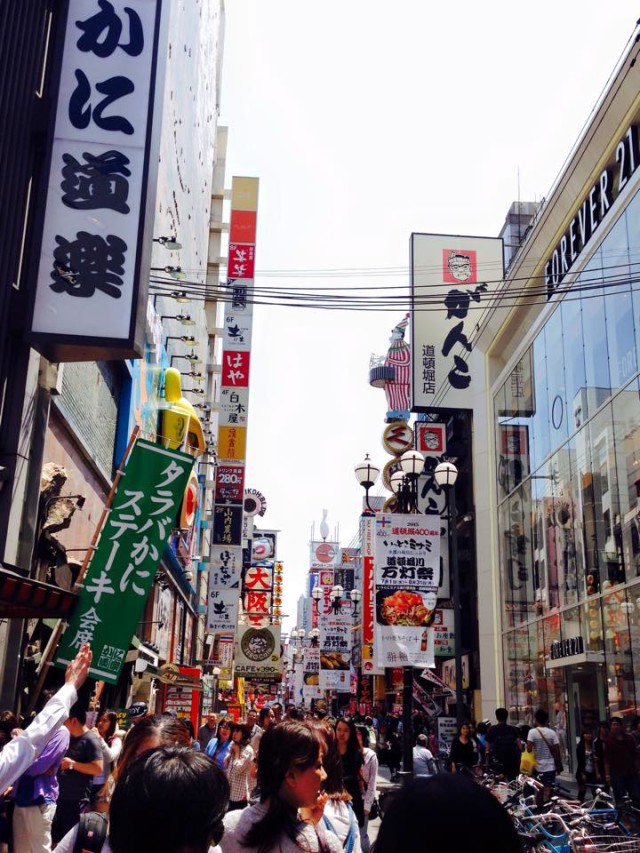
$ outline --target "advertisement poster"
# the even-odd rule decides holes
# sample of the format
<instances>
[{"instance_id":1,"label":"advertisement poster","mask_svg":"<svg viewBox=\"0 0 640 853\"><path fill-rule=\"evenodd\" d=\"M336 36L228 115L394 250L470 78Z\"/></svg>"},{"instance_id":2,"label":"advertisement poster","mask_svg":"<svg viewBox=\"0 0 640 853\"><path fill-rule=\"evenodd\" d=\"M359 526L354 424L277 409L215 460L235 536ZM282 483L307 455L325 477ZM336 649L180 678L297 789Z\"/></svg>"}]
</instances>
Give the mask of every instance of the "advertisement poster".
<instances>
[{"instance_id":1,"label":"advertisement poster","mask_svg":"<svg viewBox=\"0 0 640 853\"><path fill-rule=\"evenodd\" d=\"M377 665L381 667L414 666L426 667L433 656L433 624L436 607L440 565L440 529L438 517L403 514L384 514L375 518L375 652Z\"/></svg>"},{"instance_id":2,"label":"advertisement poster","mask_svg":"<svg viewBox=\"0 0 640 853\"><path fill-rule=\"evenodd\" d=\"M235 662L234 670L236 675L248 678L267 678L271 677L280 678L281 674L281 649L280 626L274 625L259 628L240 625L237 629L234 658Z\"/></svg>"},{"instance_id":3,"label":"advertisement poster","mask_svg":"<svg viewBox=\"0 0 640 853\"><path fill-rule=\"evenodd\" d=\"M214 633L233 633L238 622L239 599L238 589L215 589L209 589L207 611L207 631Z\"/></svg>"},{"instance_id":4,"label":"advertisement poster","mask_svg":"<svg viewBox=\"0 0 640 853\"><path fill-rule=\"evenodd\" d=\"M440 656L449 657L455 654L454 613L453 609L447 608L448 609L436 609L433 625L434 629L434 652L436 656Z\"/></svg>"},{"instance_id":5,"label":"advertisement poster","mask_svg":"<svg viewBox=\"0 0 640 853\"><path fill-rule=\"evenodd\" d=\"M318 626L320 631L319 642L320 672L320 686L323 690L327 689L342 692L349 692L353 620L347 604L344 610L337 612L320 613Z\"/></svg>"},{"instance_id":6,"label":"advertisement poster","mask_svg":"<svg viewBox=\"0 0 640 853\"><path fill-rule=\"evenodd\" d=\"M208 581L210 590L216 588L238 588L242 573L242 548L235 546L222 547L218 545L214 545L208 558L209 577Z\"/></svg>"},{"instance_id":7,"label":"advertisement poster","mask_svg":"<svg viewBox=\"0 0 640 853\"><path fill-rule=\"evenodd\" d=\"M62 638L55 663L60 666L66 666L86 641L92 645L93 657L90 676L113 685L117 682L161 558L163 549L172 531L194 461L194 457L139 439L134 445L126 465L125 475L118 485L111 507L83 583L75 611Z\"/></svg>"}]
</instances>

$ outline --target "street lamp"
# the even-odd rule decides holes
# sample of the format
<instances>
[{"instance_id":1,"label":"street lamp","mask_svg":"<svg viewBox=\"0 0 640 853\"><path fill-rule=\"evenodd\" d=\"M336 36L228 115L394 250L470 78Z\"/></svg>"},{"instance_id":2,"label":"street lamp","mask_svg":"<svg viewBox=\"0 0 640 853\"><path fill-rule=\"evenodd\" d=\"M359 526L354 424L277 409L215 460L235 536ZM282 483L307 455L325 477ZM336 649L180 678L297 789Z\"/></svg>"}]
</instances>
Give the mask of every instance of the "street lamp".
<instances>
[{"instance_id":1,"label":"street lamp","mask_svg":"<svg viewBox=\"0 0 640 853\"><path fill-rule=\"evenodd\" d=\"M182 342L190 346L194 346L198 344L198 341L192 336L167 336L165 339L165 350L169 340L177 340Z\"/></svg>"},{"instance_id":2,"label":"street lamp","mask_svg":"<svg viewBox=\"0 0 640 853\"><path fill-rule=\"evenodd\" d=\"M334 612L336 614L340 612L341 608L341 600L344 592L344 588L339 584L334 586L331 590L330 594L330 598Z\"/></svg>"},{"instance_id":3,"label":"street lamp","mask_svg":"<svg viewBox=\"0 0 640 853\"><path fill-rule=\"evenodd\" d=\"M186 314L180 314L176 315L161 315L160 318L161 321L165 319L171 319L175 320L179 322L183 325L196 325L196 321L192 319L190 315Z\"/></svg>"},{"instance_id":4,"label":"street lamp","mask_svg":"<svg viewBox=\"0 0 640 853\"><path fill-rule=\"evenodd\" d=\"M369 491L377 479L380 473L380 469L371 462L368 452L364 460L354 468L354 472L359 484L365 489L365 504L366 508L361 515L366 516L374 516L376 511L372 509L369 503Z\"/></svg>"},{"instance_id":5,"label":"street lamp","mask_svg":"<svg viewBox=\"0 0 640 853\"><path fill-rule=\"evenodd\" d=\"M156 268L152 267L149 269L153 272L164 272L168 274L175 280L181 281L186 279L186 275L180 266L166 266Z\"/></svg>"},{"instance_id":6,"label":"street lamp","mask_svg":"<svg viewBox=\"0 0 640 853\"><path fill-rule=\"evenodd\" d=\"M418 479L424 470L425 458L423 454L416 450L409 450L401 456L399 461L404 477L404 483L397 495L400 503L401 499L405 505L404 509L399 511L418 513L417 496L417 485Z\"/></svg>"},{"instance_id":7,"label":"street lamp","mask_svg":"<svg viewBox=\"0 0 640 853\"><path fill-rule=\"evenodd\" d=\"M323 597L323 589L319 586L315 586L312 591L311 595L313 599L315 608L317 613L319 611L319 607L320 601Z\"/></svg>"},{"instance_id":8,"label":"street lamp","mask_svg":"<svg viewBox=\"0 0 640 853\"><path fill-rule=\"evenodd\" d=\"M319 643L319 633L320 633L318 628L312 628L309 635L310 637L310 642L312 647L317 647Z\"/></svg>"},{"instance_id":9,"label":"street lamp","mask_svg":"<svg viewBox=\"0 0 640 853\"><path fill-rule=\"evenodd\" d=\"M434 477L438 485L446 490L448 507L450 558L449 562L453 583L454 609L455 663L456 718L458 727L464 722L463 693L463 680L461 638L462 624L457 539L457 513L455 495L455 485L458 475L458 469L452 462L439 462L434 471Z\"/></svg>"},{"instance_id":10,"label":"street lamp","mask_svg":"<svg viewBox=\"0 0 640 853\"><path fill-rule=\"evenodd\" d=\"M353 609L352 616L355 618L358 614L358 607L362 597L362 592L358 589L352 589L349 594L351 601L353 605Z\"/></svg>"},{"instance_id":11,"label":"street lamp","mask_svg":"<svg viewBox=\"0 0 640 853\"><path fill-rule=\"evenodd\" d=\"M152 238L153 242L155 242L161 245L166 249L170 251L176 251L182 249L182 244L178 242L176 236L161 236L157 238Z\"/></svg>"}]
</instances>

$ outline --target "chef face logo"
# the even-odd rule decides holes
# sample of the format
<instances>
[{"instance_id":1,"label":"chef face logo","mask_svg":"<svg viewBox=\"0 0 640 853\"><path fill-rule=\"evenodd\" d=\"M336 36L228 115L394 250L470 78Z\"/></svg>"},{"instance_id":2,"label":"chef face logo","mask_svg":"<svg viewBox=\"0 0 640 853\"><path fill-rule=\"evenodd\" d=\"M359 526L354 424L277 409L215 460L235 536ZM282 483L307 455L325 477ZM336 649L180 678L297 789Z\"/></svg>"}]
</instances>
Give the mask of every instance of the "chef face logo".
<instances>
[{"instance_id":1,"label":"chef face logo","mask_svg":"<svg viewBox=\"0 0 640 853\"><path fill-rule=\"evenodd\" d=\"M445 249L443 252L443 281L447 283L472 282L477 281L477 273L476 252L471 250L455 250Z\"/></svg>"}]
</instances>

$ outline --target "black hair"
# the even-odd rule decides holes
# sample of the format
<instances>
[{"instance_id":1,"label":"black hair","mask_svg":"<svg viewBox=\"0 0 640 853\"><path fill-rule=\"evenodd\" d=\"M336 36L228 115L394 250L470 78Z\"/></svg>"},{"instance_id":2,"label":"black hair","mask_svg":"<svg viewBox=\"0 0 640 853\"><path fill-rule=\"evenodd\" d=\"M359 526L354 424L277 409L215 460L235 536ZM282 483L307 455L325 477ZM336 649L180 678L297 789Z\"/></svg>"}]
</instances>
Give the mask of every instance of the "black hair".
<instances>
[{"instance_id":1,"label":"black hair","mask_svg":"<svg viewBox=\"0 0 640 853\"><path fill-rule=\"evenodd\" d=\"M346 794L346 798L351 799L349 795L345 791L341 756L338 752L335 730L330 726L320 723L315 723L315 727L323 741L324 745L323 758L323 766L327 776L323 784L323 789L329 796Z\"/></svg>"},{"instance_id":2,"label":"black hair","mask_svg":"<svg viewBox=\"0 0 640 853\"><path fill-rule=\"evenodd\" d=\"M358 763L358 756L360 756L360 764L362 753L357 738L355 723L349 718L340 717L336 722L334 727L337 733L337 726L342 723L348 727L350 732L345 755L345 761L348 762Z\"/></svg>"},{"instance_id":3,"label":"black hair","mask_svg":"<svg viewBox=\"0 0 640 853\"><path fill-rule=\"evenodd\" d=\"M502 723L506 723L508 719L508 710L502 707L501 708L497 708L495 712L495 716L498 722Z\"/></svg>"},{"instance_id":4,"label":"black hair","mask_svg":"<svg viewBox=\"0 0 640 853\"><path fill-rule=\"evenodd\" d=\"M534 715L534 720L540 725L544 726L548 723L549 717L548 713L543 709L538 709Z\"/></svg>"},{"instance_id":5,"label":"black hair","mask_svg":"<svg viewBox=\"0 0 640 853\"><path fill-rule=\"evenodd\" d=\"M239 721L232 724L231 737L238 731L241 731L242 736L240 744L243 748L250 742L253 725L243 721Z\"/></svg>"},{"instance_id":6,"label":"black hair","mask_svg":"<svg viewBox=\"0 0 640 853\"><path fill-rule=\"evenodd\" d=\"M179 721L181 723L185 726L188 732L191 739L195 739L195 732L192 720L189 718L180 718Z\"/></svg>"},{"instance_id":7,"label":"black hair","mask_svg":"<svg viewBox=\"0 0 640 853\"><path fill-rule=\"evenodd\" d=\"M77 720L79 724L83 726L86 724L87 710L83 705L77 702L71 707L69 715L69 719L73 719Z\"/></svg>"},{"instance_id":8,"label":"black hair","mask_svg":"<svg viewBox=\"0 0 640 853\"><path fill-rule=\"evenodd\" d=\"M154 853L160 849L165 853L180 853L185 849L198 853L206 853L210 845L219 843L224 831L222 821L229 802L229 784L223 771L204 753L185 748L163 747L144 752L127 765L118 780L110 805L109 842L113 853Z\"/></svg>"},{"instance_id":9,"label":"black hair","mask_svg":"<svg viewBox=\"0 0 640 853\"><path fill-rule=\"evenodd\" d=\"M424 850L430 853L453 853L472 850L477 853L521 853L520 843L511 819L505 809L489 791L461 774L439 774L429 778L416 778L402 787L387 806L378 834L375 849L377 853L395 853L402 850Z\"/></svg>"},{"instance_id":10,"label":"black hair","mask_svg":"<svg viewBox=\"0 0 640 853\"><path fill-rule=\"evenodd\" d=\"M365 725L357 725L356 728L357 733L359 733L362 739L362 744L363 748L369 748L370 744L370 736L368 727Z\"/></svg>"},{"instance_id":11,"label":"black hair","mask_svg":"<svg viewBox=\"0 0 640 853\"><path fill-rule=\"evenodd\" d=\"M272 707L266 706L261 708L258 715L259 723L262 727L264 724L264 722L268 715L272 711ZM274 714L275 716L275 711Z\"/></svg>"},{"instance_id":12,"label":"black hair","mask_svg":"<svg viewBox=\"0 0 640 853\"><path fill-rule=\"evenodd\" d=\"M286 720L266 729L261 739L258 755L258 781L261 803L268 802L268 810L262 818L251 826L240 842L244 846L257 848L258 853L267 853L277 847L283 834L299 847L301 842L296 810L291 808L280 795L287 774L292 767L302 771L314 765L321 754L321 740L316 728L304 722Z\"/></svg>"},{"instance_id":13,"label":"black hair","mask_svg":"<svg viewBox=\"0 0 640 853\"><path fill-rule=\"evenodd\" d=\"M116 731L117 725L117 714L113 711L106 711L99 715L97 722L104 720L108 720L109 724L104 736L104 740L108 743L109 739L113 737Z\"/></svg>"}]
</instances>

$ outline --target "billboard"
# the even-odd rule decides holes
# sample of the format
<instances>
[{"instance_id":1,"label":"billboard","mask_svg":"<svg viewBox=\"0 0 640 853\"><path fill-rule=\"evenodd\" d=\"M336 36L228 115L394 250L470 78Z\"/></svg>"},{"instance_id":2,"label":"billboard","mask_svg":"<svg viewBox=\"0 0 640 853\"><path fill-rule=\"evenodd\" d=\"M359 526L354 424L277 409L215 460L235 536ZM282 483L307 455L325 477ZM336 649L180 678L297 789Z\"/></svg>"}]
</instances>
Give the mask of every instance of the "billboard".
<instances>
[{"instance_id":1,"label":"billboard","mask_svg":"<svg viewBox=\"0 0 640 853\"><path fill-rule=\"evenodd\" d=\"M413 353L412 376L412 410L417 411L444 409L472 409L473 396L483 377L474 375L471 357L476 326L482 311L491 304L491 299L504 275L502 238L478 237L413 233L410 238L412 299L412 345Z\"/></svg>"},{"instance_id":2,"label":"billboard","mask_svg":"<svg viewBox=\"0 0 640 853\"><path fill-rule=\"evenodd\" d=\"M98 0L69 0L57 97L56 114L49 146L48 179L41 204L40 245L29 340L52 361L68 361L137 357L143 353L147 291L139 284L148 279L159 143L159 120L154 118L155 98L162 105L163 58L166 54L166 17L161 0L114 0L109 4Z\"/></svg>"},{"instance_id":3,"label":"billboard","mask_svg":"<svg viewBox=\"0 0 640 853\"><path fill-rule=\"evenodd\" d=\"M235 675L251 678L281 678L281 649L280 626L273 625L258 628L256 627L239 625L237 629L234 657L234 669Z\"/></svg>"},{"instance_id":4,"label":"billboard","mask_svg":"<svg viewBox=\"0 0 640 853\"><path fill-rule=\"evenodd\" d=\"M375 518L375 655L377 665L383 667L406 666L427 666L433 657L433 625L440 574L440 526L438 517L402 514L384 514Z\"/></svg>"},{"instance_id":5,"label":"billboard","mask_svg":"<svg viewBox=\"0 0 640 853\"><path fill-rule=\"evenodd\" d=\"M80 590L78 604L62 638L55 663L65 667L85 642L91 643L93 654L90 676L112 684L117 683L128 650L162 556L162 551L170 536L192 467L194 458L178 451L166 449L147 441L139 440L134 444L125 469L125 475L118 485L109 512Z\"/></svg>"}]
</instances>

